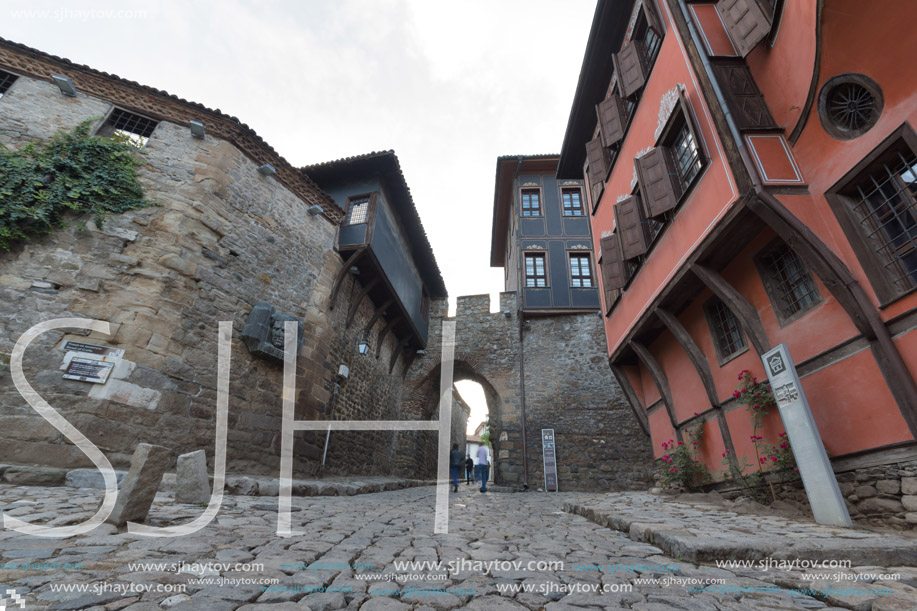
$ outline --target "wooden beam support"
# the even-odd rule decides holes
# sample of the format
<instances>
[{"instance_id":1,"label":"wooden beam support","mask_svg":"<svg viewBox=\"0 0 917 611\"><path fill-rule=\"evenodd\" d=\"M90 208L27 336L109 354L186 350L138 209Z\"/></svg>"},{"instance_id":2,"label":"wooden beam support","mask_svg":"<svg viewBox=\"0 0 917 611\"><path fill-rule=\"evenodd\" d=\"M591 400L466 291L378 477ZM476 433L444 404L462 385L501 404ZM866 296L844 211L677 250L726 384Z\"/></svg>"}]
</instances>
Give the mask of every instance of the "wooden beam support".
<instances>
[{"instance_id":1,"label":"wooden beam support","mask_svg":"<svg viewBox=\"0 0 917 611\"><path fill-rule=\"evenodd\" d=\"M349 328L357 312L362 301L365 297L381 280L381 278L377 276L371 280L364 286L361 289L358 295L352 302L346 320L345 328Z\"/></svg>"},{"instance_id":2,"label":"wooden beam support","mask_svg":"<svg viewBox=\"0 0 917 611\"><path fill-rule=\"evenodd\" d=\"M609 358L609 365L611 370L623 392L644 434L649 437L650 433L648 418L645 407L642 405L630 380L623 368L614 364Z\"/></svg>"},{"instance_id":3,"label":"wooden beam support","mask_svg":"<svg viewBox=\"0 0 917 611\"><path fill-rule=\"evenodd\" d=\"M771 346L757 311L755 307L736 289L718 273L711 269L695 263L691 267L692 272L721 300L726 304L736 317L759 356L770 350Z\"/></svg>"},{"instance_id":4,"label":"wooden beam support","mask_svg":"<svg viewBox=\"0 0 917 611\"><path fill-rule=\"evenodd\" d=\"M373 316L367 324L364 329L364 336L368 336L372 328L377 321L394 302L394 299L390 298L384 303L376 309Z\"/></svg>"},{"instance_id":5,"label":"wooden beam support","mask_svg":"<svg viewBox=\"0 0 917 611\"><path fill-rule=\"evenodd\" d=\"M390 359L389 368L389 375L391 375L398 358L404 351L402 347L398 346L393 352Z\"/></svg>"},{"instance_id":6,"label":"wooden beam support","mask_svg":"<svg viewBox=\"0 0 917 611\"><path fill-rule=\"evenodd\" d=\"M674 409L674 405L670 387L664 371L657 361L651 354L647 348L638 342L631 341L630 346L637 355L640 360L649 372L655 383L665 406L672 426L679 441L683 440L682 439Z\"/></svg>"},{"instance_id":7,"label":"wooden beam support","mask_svg":"<svg viewBox=\"0 0 917 611\"><path fill-rule=\"evenodd\" d=\"M389 331L395 326L402 320L402 316L396 316L391 319L380 332L379 337L377 341L378 345L377 344L376 359L380 356L382 348L383 343Z\"/></svg>"},{"instance_id":8,"label":"wooden beam support","mask_svg":"<svg viewBox=\"0 0 917 611\"><path fill-rule=\"evenodd\" d=\"M343 284L344 279L352 266L362 257L366 250L364 247L353 252L344 263L337 274L334 281L330 298L329 309L333 310L335 305L336 299Z\"/></svg>"}]
</instances>

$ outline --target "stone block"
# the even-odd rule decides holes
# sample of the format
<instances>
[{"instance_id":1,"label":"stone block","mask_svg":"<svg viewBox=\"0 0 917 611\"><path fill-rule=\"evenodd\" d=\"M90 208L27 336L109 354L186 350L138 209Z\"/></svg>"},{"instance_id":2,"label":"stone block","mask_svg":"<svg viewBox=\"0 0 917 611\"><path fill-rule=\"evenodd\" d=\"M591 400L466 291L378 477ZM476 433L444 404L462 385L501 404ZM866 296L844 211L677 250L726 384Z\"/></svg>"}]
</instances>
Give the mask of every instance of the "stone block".
<instances>
[{"instance_id":1,"label":"stone block","mask_svg":"<svg viewBox=\"0 0 917 611\"><path fill-rule=\"evenodd\" d=\"M864 500L857 505L857 509L862 512L867 514L882 513L901 513L905 508L900 501L894 499L876 498L869 498ZM914 509L917 509L916 503ZM916 502L917 497L914 497Z\"/></svg>"},{"instance_id":2,"label":"stone block","mask_svg":"<svg viewBox=\"0 0 917 611\"><path fill-rule=\"evenodd\" d=\"M63 469L44 467L14 466L10 466L3 471L2 478L3 483L15 485L59 486L64 483L67 472Z\"/></svg>"},{"instance_id":3,"label":"stone block","mask_svg":"<svg viewBox=\"0 0 917 611\"><path fill-rule=\"evenodd\" d=\"M82 468L70 470L66 474L65 485L78 488L105 489L105 483L102 473L96 468ZM115 473L118 486L121 487L127 474L127 471L116 470Z\"/></svg>"},{"instance_id":4,"label":"stone block","mask_svg":"<svg viewBox=\"0 0 917 611\"><path fill-rule=\"evenodd\" d=\"M876 484L877 490L881 493L895 495L900 494L901 485L899 481L895 480L879 480Z\"/></svg>"},{"instance_id":5,"label":"stone block","mask_svg":"<svg viewBox=\"0 0 917 611\"><path fill-rule=\"evenodd\" d=\"M917 511L917 495L906 495L901 498L901 502L905 508L909 511Z\"/></svg>"},{"instance_id":6,"label":"stone block","mask_svg":"<svg viewBox=\"0 0 917 611\"><path fill-rule=\"evenodd\" d=\"M206 461L206 454L203 449L178 456L176 478L175 501L181 503L201 504L209 502L211 494Z\"/></svg>"},{"instance_id":7,"label":"stone block","mask_svg":"<svg viewBox=\"0 0 917 611\"><path fill-rule=\"evenodd\" d=\"M157 390L141 387L122 380L114 379L103 385L94 385L89 394L91 398L105 399L133 407L155 410L161 398L161 393Z\"/></svg>"},{"instance_id":8,"label":"stone block","mask_svg":"<svg viewBox=\"0 0 917 611\"><path fill-rule=\"evenodd\" d=\"M872 486L866 485L868 486L860 486L856 487L855 492L856 496L861 499L870 498L876 496L878 493L876 488Z\"/></svg>"},{"instance_id":9,"label":"stone block","mask_svg":"<svg viewBox=\"0 0 917 611\"><path fill-rule=\"evenodd\" d=\"M903 477L901 480L901 492L906 495L917 495L917 477Z\"/></svg>"},{"instance_id":10,"label":"stone block","mask_svg":"<svg viewBox=\"0 0 917 611\"><path fill-rule=\"evenodd\" d=\"M163 476L169 465L170 452L167 448L150 444L139 443L132 457L130 469L119 492L115 507L107 522L120 526L125 525L128 521L137 522L143 522L146 518Z\"/></svg>"}]
</instances>

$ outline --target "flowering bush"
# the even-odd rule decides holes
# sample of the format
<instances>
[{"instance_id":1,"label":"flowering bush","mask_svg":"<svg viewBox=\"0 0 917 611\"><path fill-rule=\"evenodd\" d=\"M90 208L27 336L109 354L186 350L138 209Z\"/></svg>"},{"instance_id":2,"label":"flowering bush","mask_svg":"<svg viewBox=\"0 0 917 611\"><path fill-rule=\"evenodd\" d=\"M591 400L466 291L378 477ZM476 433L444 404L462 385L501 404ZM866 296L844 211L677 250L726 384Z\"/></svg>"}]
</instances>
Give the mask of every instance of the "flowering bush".
<instances>
[{"instance_id":1,"label":"flowering bush","mask_svg":"<svg viewBox=\"0 0 917 611\"><path fill-rule=\"evenodd\" d=\"M663 488L693 490L710 480L710 476L703 462L698 460L698 453L701 446L703 431L702 422L685 430L683 437L684 441L676 441L672 439L661 444L665 454L657 460L656 478Z\"/></svg>"},{"instance_id":2,"label":"flowering bush","mask_svg":"<svg viewBox=\"0 0 917 611\"><path fill-rule=\"evenodd\" d=\"M730 455L728 450L723 453L723 466L727 467L728 473L727 478L741 485L750 497L762 503L768 503L777 499L771 479L781 480L799 471L786 433L780 434L777 444L769 444L758 432L763 426L763 421L770 408L776 407L776 403L768 381L759 382L749 370L744 370L738 375L739 388L732 394L740 404L744 404L745 411L749 413L753 428L750 438L755 452L755 462L749 465L747 457L742 457L741 462Z\"/></svg>"}]
</instances>

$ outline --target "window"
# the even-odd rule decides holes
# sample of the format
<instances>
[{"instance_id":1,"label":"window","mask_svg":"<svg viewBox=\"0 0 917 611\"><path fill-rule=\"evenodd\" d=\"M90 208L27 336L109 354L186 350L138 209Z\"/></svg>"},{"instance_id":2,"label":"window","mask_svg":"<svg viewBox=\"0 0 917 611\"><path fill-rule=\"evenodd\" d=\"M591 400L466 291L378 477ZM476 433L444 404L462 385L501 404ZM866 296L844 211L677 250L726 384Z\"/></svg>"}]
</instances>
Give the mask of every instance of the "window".
<instances>
[{"instance_id":1,"label":"window","mask_svg":"<svg viewBox=\"0 0 917 611\"><path fill-rule=\"evenodd\" d=\"M635 24L632 36L632 40L641 40L644 44L644 48L648 64L651 66L654 62L662 42L662 33L656 31L655 27L650 27L647 15L652 9L645 4L642 8L639 16Z\"/></svg>"},{"instance_id":2,"label":"window","mask_svg":"<svg viewBox=\"0 0 917 611\"><path fill-rule=\"evenodd\" d=\"M779 321L783 326L810 310L822 300L813 279L795 252L783 240L778 240L756 257L756 264Z\"/></svg>"},{"instance_id":3,"label":"window","mask_svg":"<svg viewBox=\"0 0 917 611\"><path fill-rule=\"evenodd\" d=\"M681 185L682 191L686 191L688 187L699 172L702 166L702 162L699 150L693 134L685 120L675 133L670 149L675 161L675 165Z\"/></svg>"},{"instance_id":4,"label":"window","mask_svg":"<svg viewBox=\"0 0 917 611\"><path fill-rule=\"evenodd\" d=\"M842 186L833 188L825 194L881 302L886 304L917 288L917 152L917 134L906 124L873 153L842 180Z\"/></svg>"},{"instance_id":5,"label":"window","mask_svg":"<svg viewBox=\"0 0 917 611\"><path fill-rule=\"evenodd\" d=\"M821 89L818 100L818 111L821 124L827 133L836 139L847 140L861 136L872 128L880 117L884 104L882 92L877 83L865 75L850 73L836 76L828 80Z\"/></svg>"},{"instance_id":6,"label":"window","mask_svg":"<svg viewBox=\"0 0 917 611\"><path fill-rule=\"evenodd\" d=\"M2 97L9 89L17 78L17 76L13 74L0 70L0 97Z\"/></svg>"},{"instance_id":7,"label":"window","mask_svg":"<svg viewBox=\"0 0 917 611\"><path fill-rule=\"evenodd\" d=\"M563 211L563 216L583 216L584 212L581 189L576 188L565 188L560 192L562 193Z\"/></svg>"},{"instance_id":8,"label":"window","mask_svg":"<svg viewBox=\"0 0 917 611\"><path fill-rule=\"evenodd\" d=\"M367 219L370 201L371 200L367 197L351 201L347 213L344 224L347 225L354 225L366 223Z\"/></svg>"},{"instance_id":9,"label":"window","mask_svg":"<svg viewBox=\"0 0 917 611\"><path fill-rule=\"evenodd\" d=\"M525 253L525 265L526 287L542 288L547 286L547 280L545 262L545 253Z\"/></svg>"},{"instance_id":10,"label":"window","mask_svg":"<svg viewBox=\"0 0 917 611\"><path fill-rule=\"evenodd\" d=\"M731 310L719 298L714 297L703 306L712 335L718 359L721 365L747 349L745 340L737 320Z\"/></svg>"},{"instance_id":11,"label":"window","mask_svg":"<svg viewBox=\"0 0 917 611\"><path fill-rule=\"evenodd\" d=\"M138 148L143 148L159 122L121 109L115 108L108 119L97 132L99 136L120 138Z\"/></svg>"},{"instance_id":12,"label":"window","mask_svg":"<svg viewBox=\"0 0 917 611\"><path fill-rule=\"evenodd\" d=\"M591 270L590 259L589 254L577 254L571 253L569 256L570 262L571 286L575 288L590 288L594 286Z\"/></svg>"},{"instance_id":13,"label":"window","mask_svg":"<svg viewBox=\"0 0 917 611\"><path fill-rule=\"evenodd\" d=\"M522 189L521 193L522 207L522 217L534 217L541 216L540 195L540 189Z\"/></svg>"}]
</instances>

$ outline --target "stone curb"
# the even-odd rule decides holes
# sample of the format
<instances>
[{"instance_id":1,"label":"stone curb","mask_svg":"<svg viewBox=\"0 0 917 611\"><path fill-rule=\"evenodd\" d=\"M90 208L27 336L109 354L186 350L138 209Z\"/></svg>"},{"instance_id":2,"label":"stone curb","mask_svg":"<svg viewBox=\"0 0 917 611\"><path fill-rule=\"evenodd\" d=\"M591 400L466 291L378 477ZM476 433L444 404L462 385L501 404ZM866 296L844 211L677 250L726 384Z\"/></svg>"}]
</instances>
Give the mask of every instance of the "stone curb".
<instances>
[{"instance_id":1,"label":"stone curb","mask_svg":"<svg viewBox=\"0 0 917 611\"><path fill-rule=\"evenodd\" d=\"M346 496L396 490L421 486L435 485L434 481L374 476L363 478L331 478L324 480L292 480L292 496ZM103 480L98 470L90 468L69 470L57 468L0 464L0 484L23 486L68 486L78 488L104 489ZM279 479L273 478L246 476L227 476L224 490L228 494L250 496L277 496L279 492ZM166 473L159 488L159 492L175 492L176 473ZM127 471L115 470L120 486Z\"/></svg>"},{"instance_id":2,"label":"stone curb","mask_svg":"<svg viewBox=\"0 0 917 611\"><path fill-rule=\"evenodd\" d=\"M797 536L776 537L772 534L755 535L744 531L736 531L733 536L699 536L691 532L691 524L685 521L650 521L647 516L643 518L615 513L613 509L606 509L565 502L563 511L580 516L599 525L625 533L632 540L651 544L663 550L667 555L694 563L712 563L718 560L761 560L769 557L778 560L849 560L853 566L917 566L917 546L913 539L880 534L854 539L835 537L824 539L809 539Z\"/></svg>"}]
</instances>

